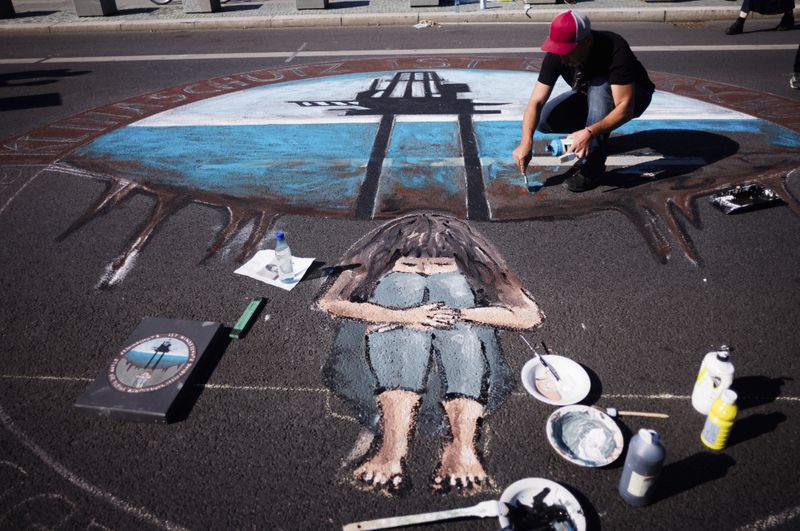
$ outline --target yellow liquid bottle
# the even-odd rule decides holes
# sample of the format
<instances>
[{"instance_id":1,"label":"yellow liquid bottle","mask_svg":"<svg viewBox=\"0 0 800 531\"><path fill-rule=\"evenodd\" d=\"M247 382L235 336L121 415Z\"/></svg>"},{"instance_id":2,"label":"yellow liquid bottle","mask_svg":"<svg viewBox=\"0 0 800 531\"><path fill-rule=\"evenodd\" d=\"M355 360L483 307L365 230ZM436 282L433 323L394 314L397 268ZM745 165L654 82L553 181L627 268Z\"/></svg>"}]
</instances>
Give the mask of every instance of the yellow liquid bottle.
<instances>
[{"instance_id":1,"label":"yellow liquid bottle","mask_svg":"<svg viewBox=\"0 0 800 531\"><path fill-rule=\"evenodd\" d=\"M736 403L737 395L733 390L727 389L714 402L708 415L700 438L703 443L712 450L720 450L724 449L727 443L729 435L738 411Z\"/></svg>"}]
</instances>

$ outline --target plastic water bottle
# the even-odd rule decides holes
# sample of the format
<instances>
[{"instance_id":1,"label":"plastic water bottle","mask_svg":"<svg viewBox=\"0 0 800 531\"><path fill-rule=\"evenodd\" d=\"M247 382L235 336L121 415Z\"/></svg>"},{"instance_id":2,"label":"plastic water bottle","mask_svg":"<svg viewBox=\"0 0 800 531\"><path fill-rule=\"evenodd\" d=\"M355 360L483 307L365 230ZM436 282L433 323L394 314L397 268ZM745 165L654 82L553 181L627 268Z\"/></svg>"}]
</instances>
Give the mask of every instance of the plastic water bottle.
<instances>
[{"instance_id":1,"label":"plastic water bottle","mask_svg":"<svg viewBox=\"0 0 800 531\"><path fill-rule=\"evenodd\" d=\"M734 375L734 367L730 360L729 347L723 345L719 351L707 353L702 361L692 394L692 405L701 414L708 415L713 403L732 383Z\"/></svg>"},{"instance_id":2,"label":"plastic water bottle","mask_svg":"<svg viewBox=\"0 0 800 531\"><path fill-rule=\"evenodd\" d=\"M708 447L714 450L721 450L725 448L738 411L738 408L736 404L737 396L736 392L730 389L726 389L714 402L701 433L701 441Z\"/></svg>"},{"instance_id":3,"label":"plastic water bottle","mask_svg":"<svg viewBox=\"0 0 800 531\"><path fill-rule=\"evenodd\" d=\"M643 506L651 503L655 490L656 482L661 471L666 454L666 450L660 443L660 437L656 431L647 429L640 429L638 433L631 439L623 470L618 487L619 493L628 504L635 506Z\"/></svg>"},{"instance_id":4,"label":"plastic water bottle","mask_svg":"<svg viewBox=\"0 0 800 531\"><path fill-rule=\"evenodd\" d=\"M275 257L278 270L279 279L285 283L294 283L294 278L291 250L285 238L285 234L282 232L276 232Z\"/></svg>"}]
</instances>

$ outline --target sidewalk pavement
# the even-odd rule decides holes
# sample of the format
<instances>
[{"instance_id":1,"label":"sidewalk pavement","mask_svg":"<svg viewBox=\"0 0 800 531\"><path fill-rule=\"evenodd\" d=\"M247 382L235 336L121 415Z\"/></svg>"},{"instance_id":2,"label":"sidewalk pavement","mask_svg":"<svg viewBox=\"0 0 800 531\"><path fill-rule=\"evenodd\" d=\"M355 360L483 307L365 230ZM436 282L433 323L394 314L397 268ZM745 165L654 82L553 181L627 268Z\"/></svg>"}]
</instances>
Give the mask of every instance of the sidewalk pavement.
<instances>
[{"instance_id":1,"label":"sidewalk pavement","mask_svg":"<svg viewBox=\"0 0 800 531\"><path fill-rule=\"evenodd\" d=\"M180 0L174 0L168 5L158 6L147 0L116 0L117 11L114 15L95 17L77 17L73 0L0 0L0 2L12 1L16 16L0 20L0 33L21 32L153 31L165 30L351 26L366 25L414 25L422 21L437 23L550 22L558 12L571 7L588 14L592 20L612 22L622 21L685 22L734 19L740 8L739 0L687 0L665 1L629 0L580 0L573 6L564 4L562 0L527 0L534 3L528 6L524 0L486 1L486 9L481 9L479 0L444 0L439 7L410 7L410 0L330 0L328 9L296 9L296 0L231 0L214 13L185 13Z\"/></svg>"}]
</instances>

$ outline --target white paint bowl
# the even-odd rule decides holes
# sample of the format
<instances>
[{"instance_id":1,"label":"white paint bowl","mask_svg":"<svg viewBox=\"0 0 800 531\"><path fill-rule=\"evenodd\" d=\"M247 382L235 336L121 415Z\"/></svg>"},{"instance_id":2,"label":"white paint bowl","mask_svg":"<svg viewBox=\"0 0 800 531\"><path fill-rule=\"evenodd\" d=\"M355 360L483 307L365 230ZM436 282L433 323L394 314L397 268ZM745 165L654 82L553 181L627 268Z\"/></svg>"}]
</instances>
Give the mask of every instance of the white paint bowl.
<instances>
[{"instance_id":1,"label":"white paint bowl","mask_svg":"<svg viewBox=\"0 0 800 531\"><path fill-rule=\"evenodd\" d=\"M576 404L587 396L591 388L591 383L588 373L580 364L568 358L556 355L543 355L544 360L555 369L561 379L557 382L548 369L535 357L526 362L521 371L521 377L523 385L528 392L538 400L548 404L561 406Z\"/></svg>"},{"instance_id":2,"label":"white paint bowl","mask_svg":"<svg viewBox=\"0 0 800 531\"><path fill-rule=\"evenodd\" d=\"M599 409L582 405L573 405L560 408L551 414L546 425L547 439L555 451L563 458L575 464L586 467L602 467L614 462L622 453L624 446L624 441L622 433L619 427L611 417Z\"/></svg>"}]
</instances>

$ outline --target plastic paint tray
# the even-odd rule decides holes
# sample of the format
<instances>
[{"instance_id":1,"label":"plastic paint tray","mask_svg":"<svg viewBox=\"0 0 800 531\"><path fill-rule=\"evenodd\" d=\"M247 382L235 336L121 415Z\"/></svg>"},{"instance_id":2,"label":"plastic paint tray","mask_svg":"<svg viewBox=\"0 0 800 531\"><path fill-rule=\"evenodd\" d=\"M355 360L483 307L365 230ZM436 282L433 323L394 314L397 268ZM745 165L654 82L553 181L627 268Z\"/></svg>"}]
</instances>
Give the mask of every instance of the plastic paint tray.
<instances>
[{"instance_id":1,"label":"plastic paint tray","mask_svg":"<svg viewBox=\"0 0 800 531\"><path fill-rule=\"evenodd\" d=\"M711 196L710 202L726 214L731 214L755 210L780 205L784 203L777 194L773 191L756 184L749 184L747 185L742 185L721 191Z\"/></svg>"}]
</instances>

